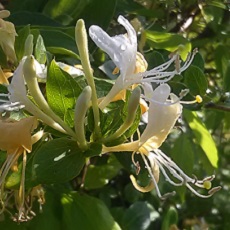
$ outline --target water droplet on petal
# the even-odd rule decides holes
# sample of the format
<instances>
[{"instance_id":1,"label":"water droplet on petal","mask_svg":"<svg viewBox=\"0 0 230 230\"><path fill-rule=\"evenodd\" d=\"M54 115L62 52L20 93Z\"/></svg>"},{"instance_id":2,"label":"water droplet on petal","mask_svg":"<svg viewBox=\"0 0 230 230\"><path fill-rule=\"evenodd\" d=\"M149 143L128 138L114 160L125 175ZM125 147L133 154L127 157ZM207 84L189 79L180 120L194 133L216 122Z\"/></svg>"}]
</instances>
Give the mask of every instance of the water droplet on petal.
<instances>
[{"instance_id":1,"label":"water droplet on petal","mask_svg":"<svg viewBox=\"0 0 230 230\"><path fill-rule=\"evenodd\" d=\"M122 51L126 50L126 47L123 43L120 47L120 48Z\"/></svg>"}]
</instances>

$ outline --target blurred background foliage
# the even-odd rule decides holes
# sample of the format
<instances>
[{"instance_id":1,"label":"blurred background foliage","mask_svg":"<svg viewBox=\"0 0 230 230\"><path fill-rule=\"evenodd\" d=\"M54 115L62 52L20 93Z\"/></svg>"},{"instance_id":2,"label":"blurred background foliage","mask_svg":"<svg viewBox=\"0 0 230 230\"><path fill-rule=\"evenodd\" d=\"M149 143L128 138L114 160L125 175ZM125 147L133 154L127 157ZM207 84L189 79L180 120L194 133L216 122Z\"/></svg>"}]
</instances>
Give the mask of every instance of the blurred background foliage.
<instances>
[{"instance_id":1,"label":"blurred background foliage","mask_svg":"<svg viewBox=\"0 0 230 230\"><path fill-rule=\"evenodd\" d=\"M221 185L222 189L211 198L203 199L197 197L183 187L176 189L177 195L161 202L153 191L144 195L134 189L129 179L130 172L134 173L135 169L131 161L130 153L118 153L100 157L96 156L91 158L90 165L86 165L78 177L68 183L61 184L43 185L46 192L46 202L41 213L37 210L37 215L32 221L18 225L10 220L7 215L1 216L0 229L44 229L68 229L96 230L121 229L125 230L178 229L230 229L230 109L230 2L226 0L193 0L187 1L175 0L40 0L12 0L1 1L2 7L11 11L11 16L7 19L15 24L18 35L15 46L19 59L23 56L24 42L28 34L32 33L35 37L35 55L41 63L45 63L46 59L43 54L47 51L57 60L70 64L80 64L74 36L74 29L77 19L84 18L87 27L94 24L98 25L113 35L123 33L124 29L115 22L119 14L127 17L137 31L139 42L139 49L145 56L150 68L162 63L167 57L170 52L174 51L182 43L188 52L197 47L199 51L191 67L181 76L176 77L170 84L174 91L178 92L186 86L190 89L190 94L184 99L191 99L193 95L200 94L203 98L203 104L194 106L185 106L183 117L162 148L187 174L194 174L199 178L215 174L214 186ZM108 67L103 67L103 63L109 58L89 40L92 64L95 76L99 78L107 78ZM172 186L167 185L163 177L159 183L162 193L175 190ZM138 178L143 183L147 173L143 169ZM1 66L8 65L1 54ZM84 187L79 186L84 176ZM97 68L102 65L103 72Z\"/></svg>"}]
</instances>

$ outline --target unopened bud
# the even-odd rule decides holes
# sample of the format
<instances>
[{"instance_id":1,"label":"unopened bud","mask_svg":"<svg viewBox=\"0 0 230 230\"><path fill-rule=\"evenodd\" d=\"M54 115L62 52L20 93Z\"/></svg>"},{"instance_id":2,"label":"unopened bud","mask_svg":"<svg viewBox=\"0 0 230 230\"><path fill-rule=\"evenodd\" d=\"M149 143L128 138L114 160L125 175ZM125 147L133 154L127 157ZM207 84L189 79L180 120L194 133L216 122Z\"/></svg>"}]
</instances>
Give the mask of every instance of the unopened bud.
<instances>
[{"instance_id":1,"label":"unopened bud","mask_svg":"<svg viewBox=\"0 0 230 230\"><path fill-rule=\"evenodd\" d=\"M91 101L91 99L92 91L90 86L86 86L78 98L76 103L75 110L75 120L74 118L75 126L76 138L80 148L83 150L87 149L87 142L85 138L85 116L90 105Z\"/></svg>"},{"instance_id":2,"label":"unopened bud","mask_svg":"<svg viewBox=\"0 0 230 230\"><path fill-rule=\"evenodd\" d=\"M31 34L30 33L26 39L24 49L24 56L27 56L32 55L33 51L33 35Z\"/></svg>"}]
</instances>

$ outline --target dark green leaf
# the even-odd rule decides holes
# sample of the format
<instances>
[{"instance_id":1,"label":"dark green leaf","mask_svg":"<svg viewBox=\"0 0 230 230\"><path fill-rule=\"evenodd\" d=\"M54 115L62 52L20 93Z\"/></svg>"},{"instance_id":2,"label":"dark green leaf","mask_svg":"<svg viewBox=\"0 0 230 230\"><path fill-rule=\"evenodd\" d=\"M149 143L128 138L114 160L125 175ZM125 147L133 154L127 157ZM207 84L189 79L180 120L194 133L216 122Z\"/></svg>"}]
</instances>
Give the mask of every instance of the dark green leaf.
<instances>
[{"instance_id":1,"label":"dark green leaf","mask_svg":"<svg viewBox=\"0 0 230 230\"><path fill-rule=\"evenodd\" d=\"M46 4L47 0L20 0L20 2L19 2L16 0L12 0L7 3L7 5L12 12L21 11L26 10L24 11L33 12L33 13L36 12L42 11L41 10L44 6Z\"/></svg>"},{"instance_id":2,"label":"dark green leaf","mask_svg":"<svg viewBox=\"0 0 230 230\"><path fill-rule=\"evenodd\" d=\"M176 141L170 155L171 155L172 158L185 173L189 175L192 175L194 162L194 154L193 149L192 147L193 143L189 137L185 134L184 134L180 136Z\"/></svg>"},{"instance_id":3,"label":"dark green leaf","mask_svg":"<svg viewBox=\"0 0 230 230\"><path fill-rule=\"evenodd\" d=\"M48 184L65 182L70 180L77 176L80 172L82 168L85 163L85 159L82 153L77 146L76 141L70 140L66 138L58 138L60 139L55 139L43 145L39 148L35 154L33 162L34 167L33 168L36 182L37 181L40 183L46 183Z\"/></svg>"},{"instance_id":4,"label":"dark green leaf","mask_svg":"<svg viewBox=\"0 0 230 230\"><path fill-rule=\"evenodd\" d=\"M61 25L57 22L53 20L45 15L40 13L24 11L19 11L21 12L17 12L11 15L9 19L11 21L17 26L25 26L30 24L31 25L48 26L59 26Z\"/></svg>"},{"instance_id":5,"label":"dark green leaf","mask_svg":"<svg viewBox=\"0 0 230 230\"><path fill-rule=\"evenodd\" d=\"M102 144L100 143L91 143L89 147L89 149L88 149L84 152L84 156L87 157L99 156L102 152Z\"/></svg>"},{"instance_id":6,"label":"dark green leaf","mask_svg":"<svg viewBox=\"0 0 230 230\"><path fill-rule=\"evenodd\" d=\"M178 214L176 209L172 206L167 210L167 211L164 217L163 223L162 224L162 228L161 228L162 230L165 229L173 229L172 225L173 226L174 225L175 226L177 224L178 220Z\"/></svg>"},{"instance_id":7,"label":"dark green leaf","mask_svg":"<svg viewBox=\"0 0 230 230\"><path fill-rule=\"evenodd\" d=\"M30 33L30 26L28 25L24 27L18 32L18 36L16 37L15 44L15 50L18 60L21 60L24 55L24 52L25 42L27 38Z\"/></svg>"},{"instance_id":8,"label":"dark green leaf","mask_svg":"<svg viewBox=\"0 0 230 230\"><path fill-rule=\"evenodd\" d=\"M49 230L53 229L57 230L61 230L61 221L62 207L60 203L60 197L56 195L54 189L58 190L56 189L58 188L46 187L45 190L45 198L46 202L45 203L42 207L42 212L39 212L39 210L33 210L36 211L36 217L32 219L29 223L27 230Z\"/></svg>"},{"instance_id":9,"label":"dark green leaf","mask_svg":"<svg viewBox=\"0 0 230 230\"><path fill-rule=\"evenodd\" d=\"M126 230L147 230L151 222L150 218L151 210L147 204L146 202L137 202L132 205L129 208L126 212L123 218L123 229Z\"/></svg>"},{"instance_id":10,"label":"dark green leaf","mask_svg":"<svg viewBox=\"0 0 230 230\"><path fill-rule=\"evenodd\" d=\"M74 37L73 37L66 33L59 30L49 28L48 30L46 29L41 29L40 32L44 40L45 45L47 49L50 47L58 47L64 50L64 49L69 50L75 53L77 53L77 48L76 43Z\"/></svg>"},{"instance_id":11,"label":"dark green leaf","mask_svg":"<svg viewBox=\"0 0 230 230\"><path fill-rule=\"evenodd\" d=\"M189 90L189 91L193 96L200 95L202 96L206 94L206 91L208 86L206 78L204 74L201 70L200 68L191 65L185 72L184 75L184 79L185 83Z\"/></svg>"},{"instance_id":12,"label":"dark green leaf","mask_svg":"<svg viewBox=\"0 0 230 230\"><path fill-rule=\"evenodd\" d=\"M104 0L99 0L101 1L95 0L91 0L89 4L81 13L79 16L79 17L84 19L87 27L88 27L94 24L99 26L105 29L107 28L114 14L115 9L117 0L108 0L110 1Z\"/></svg>"},{"instance_id":13,"label":"dark green leaf","mask_svg":"<svg viewBox=\"0 0 230 230\"><path fill-rule=\"evenodd\" d=\"M83 230L120 230L120 228L111 215L104 203L100 200L85 194L73 193L69 194L64 194L62 198L62 202L64 210L63 217L63 229L70 230L75 230L78 225Z\"/></svg>"},{"instance_id":14,"label":"dark green leaf","mask_svg":"<svg viewBox=\"0 0 230 230\"><path fill-rule=\"evenodd\" d=\"M215 50L215 62L217 71L218 71L224 80L224 87L226 91L229 91L230 89L230 55L228 51L229 47L227 47L223 45L219 45Z\"/></svg>"},{"instance_id":15,"label":"dark green leaf","mask_svg":"<svg viewBox=\"0 0 230 230\"><path fill-rule=\"evenodd\" d=\"M86 187L88 189L94 189L102 187L107 184L108 184L111 179L117 175L121 168L121 166L114 156L110 156L106 164L100 165L90 165L87 170L87 173L85 178L84 187Z\"/></svg>"}]
</instances>

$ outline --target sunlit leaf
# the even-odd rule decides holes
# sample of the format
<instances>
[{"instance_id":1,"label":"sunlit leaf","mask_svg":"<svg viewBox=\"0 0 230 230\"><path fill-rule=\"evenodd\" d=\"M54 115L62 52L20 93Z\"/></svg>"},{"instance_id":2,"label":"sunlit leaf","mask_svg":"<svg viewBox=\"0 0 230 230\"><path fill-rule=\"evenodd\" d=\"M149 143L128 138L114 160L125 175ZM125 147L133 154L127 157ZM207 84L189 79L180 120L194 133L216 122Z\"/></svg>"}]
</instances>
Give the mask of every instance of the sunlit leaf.
<instances>
[{"instance_id":1,"label":"sunlit leaf","mask_svg":"<svg viewBox=\"0 0 230 230\"><path fill-rule=\"evenodd\" d=\"M80 14L86 6L87 5L89 4L90 0L58 0L60 1L53 0L49 0L43 10L43 13L60 22L65 25L67 25L78 18Z\"/></svg>"},{"instance_id":2,"label":"sunlit leaf","mask_svg":"<svg viewBox=\"0 0 230 230\"><path fill-rule=\"evenodd\" d=\"M56 56L59 55L61 55L74 58L75 59L80 60L79 56L77 54L70 50L60 47L53 47L49 46L48 48L47 46L47 50Z\"/></svg>"},{"instance_id":3,"label":"sunlit leaf","mask_svg":"<svg viewBox=\"0 0 230 230\"><path fill-rule=\"evenodd\" d=\"M206 155L213 167L217 168L218 160L218 155L216 146L214 141L211 135L205 126L205 125L201 120L196 113L197 112L193 112L186 110L184 110L183 114L191 129L192 130L197 143L199 144L204 151Z\"/></svg>"},{"instance_id":4,"label":"sunlit leaf","mask_svg":"<svg viewBox=\"0 0 230 230\"><path fill-rule=\"evenodd\" d=\"M77 97L79 96L82 91L84 83L84 80L81 78L77 78L79 79L75 80L66 72L59 68L59 66L55 63L54 59L49 66L48 73L47 82L46 86L48 103L55 112L71 126L73 126L73 114L76 101Z\"/></svg>"},{"instance_id":5,"label":"sunlit leaf","mask_svg":"<svg viewBox=\"0 0 230 230\"><path fill-rule=\"evenodd\" d=\"M37 39L34 52L35 52L35 57L37 61L41 64L45 64L46 60L46 50L43 39L40 34Z\"/></svg>"},{"instance_id":6,"label":"sunlit leaf","mask_svg":"<svg viewBox=\"0 0 230 230\"><path fill-rule=\"evenodd\" d=\"M191 43L186 39L183 36L176 34L162 32L150 31L146 31L146 36L149 41L151 46L156 49L165 49L171 52L172 52L176 51L179 47L181 45L185 46L183 48L183 49L180 54L183 61L184 60L185 60L189 52L191 52Z\"/></svg>"}]
</instances>

